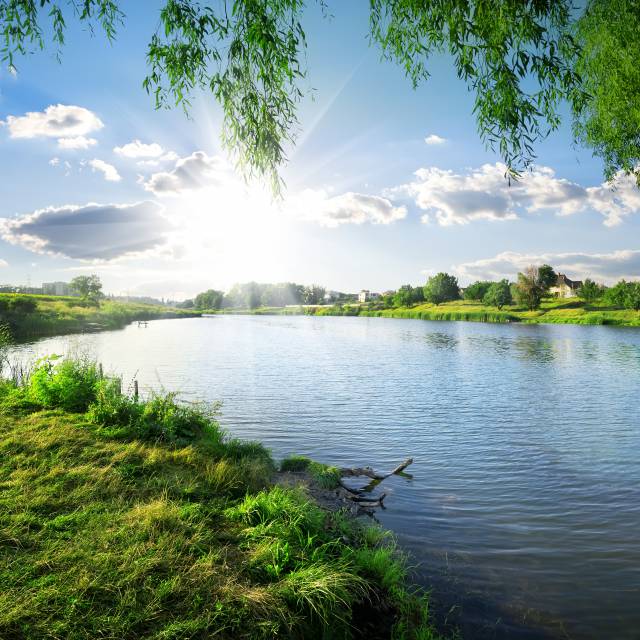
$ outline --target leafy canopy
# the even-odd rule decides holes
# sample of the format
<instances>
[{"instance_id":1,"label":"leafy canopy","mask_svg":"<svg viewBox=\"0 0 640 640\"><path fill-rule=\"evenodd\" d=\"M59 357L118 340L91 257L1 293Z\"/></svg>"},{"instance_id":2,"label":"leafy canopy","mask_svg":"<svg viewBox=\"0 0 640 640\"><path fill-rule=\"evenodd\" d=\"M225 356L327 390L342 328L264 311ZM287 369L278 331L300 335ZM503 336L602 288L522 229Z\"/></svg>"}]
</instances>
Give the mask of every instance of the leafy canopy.
<instances>
[{"instance_id":1,"label":"leafy canopy","mask_svg":"<svg viewBox=\"0 0 640 640\"><path fill-rule=\"evenodd\" d=\"M599 285L594 281L592 279L586 278L580 287L578 288L577 293L578 297L582 299L585 303L590 303L602 297L604 292L603 287Z\"/></svg>"},{"instance_id":2,"label":"leafy canopy","mask_svg":"<svg viewBox=\"0 0 640 640\"><path fill-rule=\"evenodd\" d=\"M591 98L585 101L576 100L573 105L575 117L574 132L578 141L594 150L595 154L603 159L606 179L613 179L617 172L634 173L640 187L640 39L640 3L635 0L590 0L584 14L576 25L576 39L582 51L575 68L583 80L584 90Z\"/></svg>"},{"instance_id":3,"label":"leafy canopy","mask_svg":"<svg viewBox=\"0 0 640 640\"><path fill-rule=\"evenodd\" d=\"M518 304L525 306L531 311L538 309L540 306L542 298L545 293L547 288L544 279L544 270L541 277L540 269L532 264L523 272L518 274L518 279L514 289L514 296Z\"/></svg>"},{"instance_id":4,"label":"leafy canopy","mask_svg":"<svg viewBox=\"0 0 640 640\"><path fill-rule=\"evenodd\" d=\"M504 279L502 280L491 284L483 298L483 302L485 305L494 306L501 310L503 306L512 304L512 297L511 288L508 279Z\"/></svg>"},{"instance_id":5,"label":"leafy canopy","mask_svg":"<svg viewBox=\"0 0 640 640\"><path fill-rule=\"evenodd\" d=\"M459 299L459 288L456 276L441 272L430 278L424 288L424 299L428 302L438 305L445 302Z\"/></svg>"},{"instance_id":6,"label":"leafy canopy","mask_svg":"<svg viewBox=\"0 0 640 640\"><path fill-rule=\"evenodd\" d=\"M543 288L547 290L557 284L558 276L553 267L547 264L542 264L538 269L538 279Z\"/></svg>"},{"instance_id":7,"label":"leafy canopy","mask_svg":"<svg viewBox=\"0 0 640 640\"><path fill-rule=\"evenodd\" d=\"M465 288L463 296L465 300L483 300L486 294L493 283L489 281L476 281Z\"/></svg>"},{"instance_id":8,"label":"leafy canopy","mask_svg":"<svg viewBox=\"0 0 640 640\"><path fill-rule=\"evenodd\" d=\"M457 75L475 96L473 110L481 139L504 159L509 177L518 175L535 159L535 144L560 125L560 104L567 100L573 109L576 137L603 158L607 177L619 170L640 175L640 88L637 54L639 8L637 0L588 0L582 14L567 0L370 0L370 42L381 49L382 56L399 64L415 88L429 77L428 61L433 54L448 54ZM294 143L298 128L297 105L307 92L305 59L306 41L303 25L304 0L166 0L147 50L148 74L143 84L159 108L180 105L188 112L193 93L203 90L212 93L223 109L223 142L246 177L268 178L275 194L281 190L280 168L286 161L286 147ZM60 51L68 18L75 18L92 29L98 25L112 41L125 17L118 0L0 0L0 52L3 62L14 68L16 56L44 47L49 39ZM328 14L329 0L317 0L323 12Z\"/></svg>"},{"instance_id":9,"label":"leafy canopy","mask_svg":"<svg viewBox=\"0 0 640 640\"><path fill-rule=\"evenodd\" d=\"M71 290L78 294L82 299L96 303L103 297L102 286L100 278L97 275L93 274L88 276L83 275L73 278L70 284Z\"/></svg>"}]
</instances>

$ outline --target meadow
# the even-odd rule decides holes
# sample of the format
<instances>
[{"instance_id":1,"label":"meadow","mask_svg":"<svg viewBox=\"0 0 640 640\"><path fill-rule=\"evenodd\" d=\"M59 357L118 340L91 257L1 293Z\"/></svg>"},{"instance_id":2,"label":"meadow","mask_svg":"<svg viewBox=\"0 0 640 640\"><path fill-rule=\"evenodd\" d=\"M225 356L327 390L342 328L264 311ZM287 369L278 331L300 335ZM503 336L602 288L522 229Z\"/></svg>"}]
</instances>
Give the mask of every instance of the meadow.
<instances>
[{"instance_id":1,"label":"meadow","mask_svg":"<svg viewBox=\"0 0 640 640\"><path fill-rule=\"evenodd\" d=\"M322 510L301 488L275 485L276 463L261 444L228 438L216 420L216 408L181 404L173 393L140 399L122 392L120 379L105 377L95 363L47 359L21 379L0 381L0 637L21 639L56 638L250 638L395 638L436 639L429 622L426 599L407 589L407 565L389 533L372 524L364 524L341 512ZM325 487L335 481L335 472L321 464L309 463L311 471ZM294 472L302 459L283 460L282 469Z\"/></svg>"},{"instance_id":2,"label":"meadow","mask_svg":"<svg viewBox=\"0 0 640 640\"><path fill-rule=\"evenodd\" d=\"M8 324L14 339L20 339L121 328L130 323L139 320L148 320L164 318L178 318L198 316L199 312L131 302L119 302L106 299L101 301L99 306L88 303L77 297L19 294L0 294L0 321Z\"/></svg>"}]
</instances>

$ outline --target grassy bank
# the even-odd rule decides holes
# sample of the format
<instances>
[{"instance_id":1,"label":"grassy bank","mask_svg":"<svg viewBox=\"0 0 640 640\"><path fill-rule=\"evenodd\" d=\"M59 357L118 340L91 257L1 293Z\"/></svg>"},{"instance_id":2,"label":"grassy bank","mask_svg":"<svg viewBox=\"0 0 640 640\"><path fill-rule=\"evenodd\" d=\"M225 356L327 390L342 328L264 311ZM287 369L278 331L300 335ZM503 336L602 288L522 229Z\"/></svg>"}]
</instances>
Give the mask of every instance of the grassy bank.
<instances>
[{"instance_id":1,"label":"grassy bank","mask_svg":"<svg viewBox=\"0 0 640 640\"><path fill-rule=\"evenodd\" d=\"M74 297L16 294L0 294L0 321L9 325L13 337L18 339L121 328L134 321L167 318L193 317L201 314L196 312L138 303L127 303L103 300L98 307L85 304L80 298Z\"/></svg>"},{"instance_id":2,"label":"grassy bank","mask_svg":"<svg viewBox=\"0 0 640 640\"><path fill-rule=\"evenodd\" d=\"M460 300L436 306L428 303L419 304L412 307L405 307L384 309L375 304L312 307L260 308L253 310L225 310L226 313L248 313L258 315L313 315L405 318L444 321L468 321L502 323L524 322L529 323L634 326L640 326L640 312L630 310L614 308L603 303L595 303L587 304L577 299L547 299L542 302L540 309L532 311L513 305L503 307L501 310L472 301Z\"/></svg>"},{"instance_id":3,"label":"grassy bank","mask_svg":"<svg viewBox=\"0 0 640 640\"><path fill-rule=\"evenodd\" d=\"M300 489L273 486L275 463L262 445L226 438L209 410L179 405L171 394L138 401L120 393L119 380L102 379L94 364L60 361L43 363L26 381L0 383L0 600L0 638L132 638L182 639L201 638L432 638L424 600L410 594L405 585L405 565L388 534L375 526L361 524L342 514L324 511ZM332 469L317 464L311 468L320 483L331 483Z\"/></svg>"}]
</instances>

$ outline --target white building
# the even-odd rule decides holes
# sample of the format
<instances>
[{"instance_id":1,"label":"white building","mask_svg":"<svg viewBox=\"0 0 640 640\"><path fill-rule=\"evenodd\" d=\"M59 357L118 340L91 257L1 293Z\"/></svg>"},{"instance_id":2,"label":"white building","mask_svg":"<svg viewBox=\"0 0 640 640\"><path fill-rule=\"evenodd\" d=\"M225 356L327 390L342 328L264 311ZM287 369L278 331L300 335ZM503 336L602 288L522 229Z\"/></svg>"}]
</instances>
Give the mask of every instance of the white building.
<instances>
[{"instance_id":1,"label":"white building","mask_svg":"<svg viewBox=\"0 0 640 640\"><path fill-rule=\"evenodd\" d=\"M377 300L381 297L379 293L370 292L369 290L362 290L358 295L358 300L360 303L364 303Z\"/></svg>"},{"instance_id":2,"label":"white building","mask_svg":"<svg viewBox=\"0 0 640 640\"><path fill-rule=\"evenodd\" d=\"M45 283L42 284L42 293L46 295L64 296L68 296L72 294L69 283L58 281L55 282Z\"/></svg>"},{"instance_id":3,"label":"white building","mask_svg":"<svg viewBox=\"0 0 640 640\"><path fill-rule=\"evenodd\" d=\"M558 273L557 278L556 285L549 289L550 293L554 294L559 298L569 298L577 296L577 291L582 285L582 281L574 281L570 279L564 274Z\"/></svg>"}]
</instances>

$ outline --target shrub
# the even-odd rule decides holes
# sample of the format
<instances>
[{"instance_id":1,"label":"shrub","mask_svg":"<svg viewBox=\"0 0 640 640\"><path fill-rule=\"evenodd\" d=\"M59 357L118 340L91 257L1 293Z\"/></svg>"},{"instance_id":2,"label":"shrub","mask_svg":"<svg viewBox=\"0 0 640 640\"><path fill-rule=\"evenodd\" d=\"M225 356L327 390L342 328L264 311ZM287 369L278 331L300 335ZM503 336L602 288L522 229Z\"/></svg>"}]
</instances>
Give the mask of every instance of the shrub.
<instances>
[{"instance_id":1,"label":"shrub","mask_svg":"<svg viewBox=\"0 0 640 640\"><path fill-rule=\"evenodd\" d=\"M203 411L176 403L176 393L169 393L165 395L156 395L143 404L141 415L135 427L135 435L142 439L160 440L177 443L185 443L202 438L206 435L220 435L219 427L206 416Z\"/></svg>"},{"instance_id":2,"label":"shrub","mask_svg":"<svg viewBox=\"0 0 640 640\"><path fill-rule=\"evenodd\" d=\"M148 401L141 401L121 393L119 379L104 379L97 386L94 400L88 409L87 416L89 421L105 429L110 435L147 441L160 441L181 445L205 438L212 443L222 443L222 433L213 416L216 409L207 410L203 407L191 407L179 403L175 393L153 395ZM246 455L254 453L252 448Z\"/></svg>"},{"instance_id":3,"label":"shrub","mask_svg":"<svg viewBox=\"0 0 640 640\"><path fill-rule=\"evenodd\" d=\"M117 428L125 435L130 433L140 419L143 406L127 395L121 393L121 380L112 378L108 378L100 382L96 390L96 396L94 402L89 406L87 414L90 422L108 428Z\"/></svg>"},{"instance_id":4,"label":"shrub","mask_svg":"<svg viewBox=\"0 0 640 640\"><path fill-rule=\"evenodd\" d=\"M22 297L16 297L11 300L10 305L11 310L16 313L21 314L29 314L35 312L37 308L37 304L36 300L32 298Z\"/></svg>"},{"instance_id":5,"label":"shrub","mask_svg":"<svg viewBox=\"0 0 640 640\"><path fill-rule=\"evenodd\" d=\"M306 470L309 466L312 460L304 456L292 455L282 461L280 465L280 470L283 472L298 472Z\"/></svg>"},{"instance_id":6,"label":"shrub","mask_svg":"<svg viewBox=\"0 0 640 640\"><path fill-rule=\"evenodd\" d=\"M68 411L77 412L86 411L91 403L95 400L100 378L96 364L87 361L75 360L62 360L55 365L56 356L39 361L28 382L27 395L30 400L46 408L60 408Z\"/></svg>"}]
</instances>

